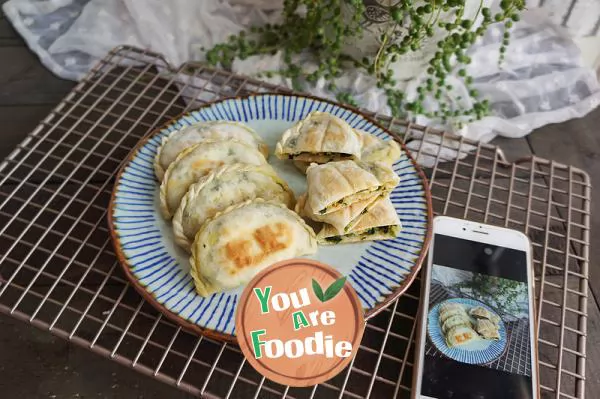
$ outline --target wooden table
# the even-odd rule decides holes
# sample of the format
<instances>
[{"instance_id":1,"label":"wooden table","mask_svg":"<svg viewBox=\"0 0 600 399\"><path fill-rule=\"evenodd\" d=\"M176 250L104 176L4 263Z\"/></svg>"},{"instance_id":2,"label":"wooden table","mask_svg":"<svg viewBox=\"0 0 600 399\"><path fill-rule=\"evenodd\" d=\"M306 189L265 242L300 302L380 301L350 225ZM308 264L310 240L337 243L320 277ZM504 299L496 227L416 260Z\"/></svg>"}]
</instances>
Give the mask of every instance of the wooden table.
<instances>
[{"instance_id":1,"label":"wooden table","mask_svg":"<svg viewBox=\"0 0 600 399\"><path fill-rule=\"evenodd\" d=\"M1 128L0 159L6 157L24 138L74 86L74 82L58 79L42 65L36 56L27 47L2 14L0 21L0 77L0 124ZM0 372L7 370L19 378L18 371L29 374L33 370L50 381L56 381L47 386L47 394L51 397L51 392L61 392L70 398L76 393L84 396L89 388L89 394L96 395L98 387L106 387L106 381L118 381L105 389L118 396L145 393L145 397L168 394L173 398L174 390L117 366L110 366L109 362L92 357L95 363L101 363L107 375L93 378L103 383L93 384L76 384L71 388L60 379L55 380L56 373L64 373L76 381L87 365L93 375L97 374L98 366L87 363L80 365L79 373L65 366L65 370L47 369L34 364L23 365L18 362L31 353L44 354L45 346L35 344L38 335L29 332L29 327L13 322L2 316L0 320L0 340L12 348L0 355ZM509 160L534 155L579 167L590 173L593 189L591 198L596 199L596 193L600 194L600 132L600 108L583 118L541 128L522 139L497 139L493 142L501 147ZM587 397L592 398L600 397L600 336L597 332L600 328L600 312L597 298L600 294L600 273L594 263L600 253L600 245L591 245L590 290L593 296L589 298L588 321L586 388ZM600 213L594 209L592 216L592 244L600 224ZM34 343L10 339L16 334L28 334ZM27 388L21 387L13 393L23 394ZM107 376L112 368L120 375ZM33 392L45 396L38 386ZM143 385L143 388L133 388L135 384ZM81 349L67 349L80 353Z\"/></svg>"}]
</instances>

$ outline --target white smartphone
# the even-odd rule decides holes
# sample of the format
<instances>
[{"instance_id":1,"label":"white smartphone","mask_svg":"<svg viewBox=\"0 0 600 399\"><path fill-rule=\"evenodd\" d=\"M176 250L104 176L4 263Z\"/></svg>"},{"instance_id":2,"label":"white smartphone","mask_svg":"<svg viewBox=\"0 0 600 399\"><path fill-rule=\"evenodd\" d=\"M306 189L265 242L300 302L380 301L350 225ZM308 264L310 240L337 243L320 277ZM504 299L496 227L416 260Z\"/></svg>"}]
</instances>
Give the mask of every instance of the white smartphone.
<instances>
[{"instance_id":1,"label":"white smartphone","mask_svg":"<svg viewBox=\"0 0 600 399\"><path fill-rule=\"evenodd\" d=\"M527 236L518 231L449 217L435 217L433 225L433 240L429 251L427 271L424 275L420 325L415 362L413 398L423 399L462 398L494 399L517 398L522 399L539 398L537 350L534 314L534 280L531 257L531 245Z\"/></svg>"}]
</instances>

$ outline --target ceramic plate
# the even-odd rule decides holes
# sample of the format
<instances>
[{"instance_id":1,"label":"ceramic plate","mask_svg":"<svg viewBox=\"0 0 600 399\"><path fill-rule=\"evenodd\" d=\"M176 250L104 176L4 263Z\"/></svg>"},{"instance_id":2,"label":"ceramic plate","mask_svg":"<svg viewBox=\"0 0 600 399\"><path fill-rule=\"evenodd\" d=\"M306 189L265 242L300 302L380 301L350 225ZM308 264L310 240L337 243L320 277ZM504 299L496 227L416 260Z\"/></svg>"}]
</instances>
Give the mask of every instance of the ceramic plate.
<instances>
[{"instance_id":1,"label":"ceramic plate","mask_svg":"<svg viewBox=\"0 0 600 399\"><path fill-rule=\"evenodd\" d=\"M453 348L449 348L446 343L439 321L439 309L441 304L449 302L458 303L465 306L467 312L472 307L480 306L485 308L493 314L498 315L490 307L478 301L466 298L453 298L435 305L430 311L428 315L428 322L427 326L429 337L436 348L442 353L448 357L457 361L470 364L484 364L489 363L497 359L503 354L507 344L506 331L503 321L500 319L499 328L500 339L498 341L490 340L481 340L468 344Z\"/></svg>"},{"instance_id":2,"label":"ceramic plate","mask_svg":"<svg viewBox=\"0 0 600 399\"><path fill-rule=\"evenodd\" d=\"M318 110L331 113L347 121L351 126L365 130L385 140L392 140L391 135L373 121L354 110L320 99L290 95L263 94L246 97L221 100L185 115L169 123L140 142L128 157L116 179L109 211L109 223L116 252L130 280L146 299L172 319L185 327L217 338L233 340L235 335L234 317L237 301L244 287L203 298L196 294L189 271L188 255L175 244L170 223L162 219L159 212L159 185L153 173L153 161L162 137L183 126L203 121L218 120L231 120L243 122L257 131L270 147L269 161L282 178L286 180L297 196L306 191L306 178L289 161L277 159L273 154L274 148L283 131L312 111ZM405 291L414 278L420 267L428 246L431 228L431 203L425 176L404 148L402 158L392 166L402 180L390 197L401 220L403 228L399 236L394 240L319 247L317 254L309 257L333 266L346 275L360 298L367 318L372 316Z\"/></svg>"}]
</instances>

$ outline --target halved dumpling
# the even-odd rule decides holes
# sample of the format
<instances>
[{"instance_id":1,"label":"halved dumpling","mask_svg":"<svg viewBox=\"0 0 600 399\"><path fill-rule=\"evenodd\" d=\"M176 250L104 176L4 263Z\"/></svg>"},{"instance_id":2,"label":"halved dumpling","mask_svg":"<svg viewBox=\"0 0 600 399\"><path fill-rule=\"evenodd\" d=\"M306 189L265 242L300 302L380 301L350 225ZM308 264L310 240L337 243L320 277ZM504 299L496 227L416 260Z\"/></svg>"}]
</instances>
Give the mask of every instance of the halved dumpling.
<instances>
[{"instance_id":1,"label":"halved dumpling","mask_svg":"<svg viewBox=\"0 0 600 399\"><path fill-rule=\"evenodd\" d=\"M477 341L481 339L475 330L469 327L465 326L457 326L449 330L446 335L446 343L449 348L460 346L471 343Z\"/></svg>"},{"instance_id":2,"label":"halved dumpling","mask_svg":"<svg viewBox=\"0 0 600 399\"><path fill-rule=\"evenodd\" d=\"M363 142L361 150L361 161L370 162L381 162L392 166L401 156L401 149L399 144L393 140L383 140L368 132L356 129L356 131L362 136Z\"/></svg>"},{"instance_id":3,"label":"halved dumpling","mask_svg":"<svg viewBox=\"0 0 600 399\"><path fill-rule=\"evenodd\" d=\"M380 162L390 166L394 164L401 156L401 147L394 139L387 140L383 140L368 132L357 129L354 130L363 136L362 137L361 155L360 160L364 162ZM299 171L305 174L310 162L294 159L293 163Z\"/></svg>"},{"instance_id":4,"label":"halved dumpling","mask_svg":"<svg viewBox=\"0 0 600 399\"><path fill-rule=\"evenodd\" d=\"M323 163L346 159L360 159L362 142L362 136L354 131L350 125L341 119L328 113L315 111L283 133L281 140L277 143L275 151L276 156L281 159L290 159L307 162Z\"/></svg>"},{"instance_id":5,"label":"halved dumpling","mask_svg":"<svg viewBox=\"0 0 600 399\"><path fill-rule=\"evenodd\" d=\"M377 200L381 197L376 196L360 201L356 202L345 208L325 214L319 214L314 212L307 203L307 194L303 194L298 200L295 211L300 215L311 220L325 223L333 227L337 233L342 234L353 229L354 226L359 222L361 217L376 205Z\"/></svg>"},{"instance_id":6,"label":"halved dumpling","mask_svg":"<svg viewBox=\"0 0 600 399\"><path fill-rule=\"evenodd\" d=\"M499 317L485 308L480 306L478 306L470 309L469 314L474 317L476 318L483 319L487 319L498 325L499 320Z\"/></svg>"},{"instance_id":7,"label":"halved dumpling","mask_svg":"<svg viewBox=\"0 0 600 399\"><path fill-rule=\"evenodd\" d=\"M397 237L401 229L401 224L396 211L388 197L377 200L374 206L361 216L356 224L348 231L342 234L338 233L334 227L325 223L317 235L317 241L323 245L332 245L332 244L391 239Z\"/></svg>"},{"instance_id":8,"label":"halved dumpling","mask_svg":"<svg viewBox=\"0 0 600 399\"><path fill-rule=\"evenodd\" d=\"M258 199L231 207L207 221L198 232L192 245L192 254L190 258L191 272L198 295L207 296L213 293L238 287L247 283L263 269L276 262L304 255L314 254L318 250L314 231L295 213L283 205Z\"/></svg>"},{"instance_id":9,"label":"halved dumpling","mask_svg":"<svg viewBox=\"0 0 600 399\"><path fill-rule=\"evenodd\" d=\"M498 326L491 321L486 319L477 319L476 324L476 330L484 339L499 340L500 338Z\"/></svg>"},{"instance_id":10,"label":"halved dumpling","mask_svg":"<svg viewBox=\"0 0 600 399\"><path fill-rule=\"evenodd\" d=\"M249 127L241 123L232 121L208 121L186 126L164 137L155 157L154 167L157 178L162 181L166 170L182 151L194 145L207 140L224 140L233 139L255 147L262 153L266 159L268 156L268 147L257 133Z\"/></svg>"},{"instance_id":11,"label":"halved dumpling","mask_svg":"<svg viewBox=\"0 0 600 399\"><path fill-rule=\"evenodd\" d=\"M202 177L207 175L215 169L224 165L238 163L243 163L255 165L261 165L266 163L264 156L254 147L235 140L219 141L209 140L198 144L183 151L168 168L160 187L160 199L161 211L165 219L170 219L180 204L181 200L191 185Z\"/></svg>"},{"instance_id":12,"label":"halved dumpling","mask_svg":"<svg viewBox=\"0 0 600 399\"><path fill-rule=\"evenodd\" d=\"M315 213L326 214L349 206L354 203L376 196L381 196L391 192L399 182L399 178L392 169L382 163L366 163L358 161L338 161L321 165L313 164L307 169L308 198L307 203Z\"/></svg>"},{"instance_id":13,"label":"halved dumpling","mask_svg":"<svg viewBox=\"0 0 600 399\"><path fill-rule=\"evenodd\" d=\"M271 166L267 164L259 165L235 164L221 167L190 186L173 217L173 229L176 242L188 252L196 234L205 221L231 206L253 199L260 198L281 203L291 209L294 205L294 195L287 183L278 176Z\"/></svg>"}]
</instances>

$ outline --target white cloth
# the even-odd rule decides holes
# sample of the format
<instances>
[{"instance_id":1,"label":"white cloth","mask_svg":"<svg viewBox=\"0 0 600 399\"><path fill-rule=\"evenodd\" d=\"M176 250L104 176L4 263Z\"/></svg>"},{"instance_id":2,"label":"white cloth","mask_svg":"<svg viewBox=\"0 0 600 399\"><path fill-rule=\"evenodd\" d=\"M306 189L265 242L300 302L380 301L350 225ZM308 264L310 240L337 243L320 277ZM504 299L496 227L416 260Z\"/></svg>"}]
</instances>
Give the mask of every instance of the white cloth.
<instances>
[{"instance_id":1,"label":"white cloth","mask_svg":"<svg viewBox=\"0 0 600 399\"><path fill-rule=\"evenodd\" d=\"M281 1L259 0L47 0L10 0L3 5L4 12L31 48L48 68L61 77L78 80L111 49L123 43L149 49L162 54L174 67L190 60L203 61L203 50L225 40L228 36L253 25L279 21ZM522 20L513 27L506 60L498 67L498 51L503 33L503 26L495 26L469 51L473 61L468 70L475 80L473 87L491 103L492 115L464 126L458 133L473 140L489 141L498 134L507 137L521 137L541 126L583 116L600 104L600 88L594 71L583 66L579 51L566 30L552 23L547 9L524 12ZM337 82L337 86L349 90L362 107L384 114L390 114L383 91L376 88L374 79L356 71L351 71ZM265 70L277 69L282 65L281 54L235 61L233 71L249 75ZM470 99L461 79L450 76L446 80L453 85L452 97L462 96L462 105L468 107ZM319 96L333 98L324 80L304 90ZM408 98L414 97L419 84L426 76L425 72L406 83L405 88ZM440 121L418 116L416 122L454 130L452 126L441 126ZM298 63L305 68L315 67L307 60L299 56ZM291 82L275 77L269 81L291 87ZM447 150L441 155L450 159L456 155ZM428 164L428 159L420 159L422 163ZM593 0L597 7L600 0Z\"/></svg>"}]
</instances>

